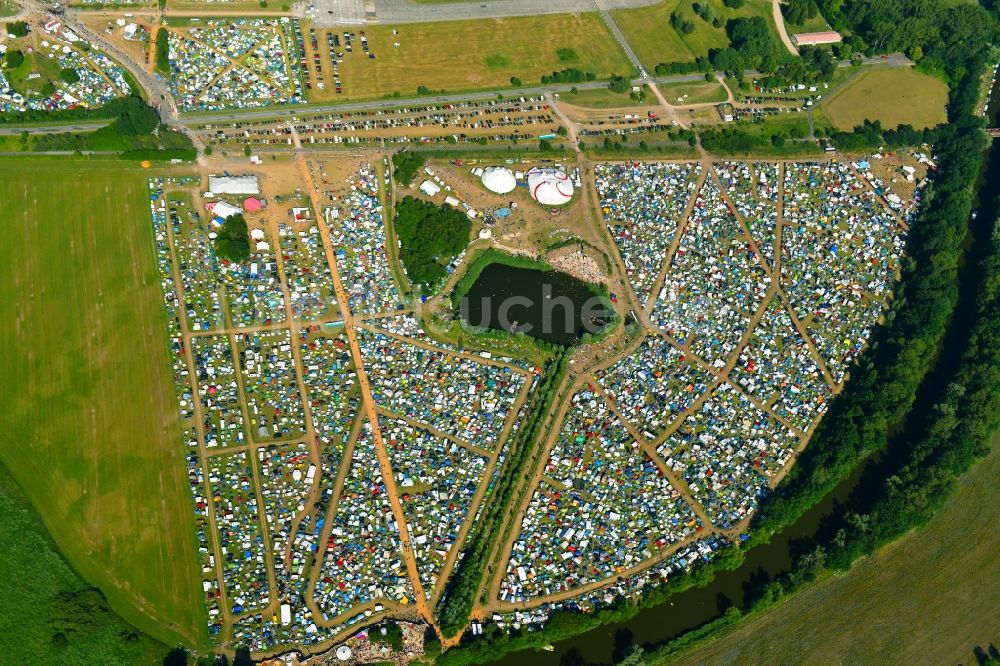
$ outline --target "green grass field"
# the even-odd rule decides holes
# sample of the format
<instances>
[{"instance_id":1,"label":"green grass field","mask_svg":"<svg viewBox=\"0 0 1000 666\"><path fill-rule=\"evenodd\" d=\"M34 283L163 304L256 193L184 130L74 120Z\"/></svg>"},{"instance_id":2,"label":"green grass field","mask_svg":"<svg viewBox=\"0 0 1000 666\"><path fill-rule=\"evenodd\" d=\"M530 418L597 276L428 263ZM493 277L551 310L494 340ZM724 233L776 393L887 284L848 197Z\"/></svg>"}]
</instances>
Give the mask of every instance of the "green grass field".
<instances>
[{"instance_id":1,"label":"green grass field","mask_svg":"<svg viewBox=\"0 0 1000 666\"><path fill-rule=\"evenodd\" d=\"M726 101L727 95L724 87L718 82L697 81L677 83L663 84L658 85L661 92L670 104L681 105L707 103L716 103Z\"/></svg>"},{"instance_id":2,"label":"green grass field","mask_svg":"<svg viewBox=\"0 0 1000 666\"><path fill-rule=\"evenodd\" d=\"M707 0L723 23L723 27L717 28L701 19L692 11L690 2L678 0L666 0L658 4L642 8L611 11L612 15L639 59L647 69L652 70L658 63L673 62L689 62L700 56L707 55L710 49L728 46L724 25L727 20L738 17L760 16L766 19L777 41L777 32L772 20L771 3L767 0L747 0L743 7L737 10L728 8L719 0ZM684 19L691 19L696 29L689 35L682 35L671 27L669 17L675 9Z\"/></svg>"},{"instance_id":3,"label":"green grass field","mask_svg":"<svg viewBox=\"0 0 1000 666\"><path fill-rule=\"evenodd\" d=\"M880 120L885 127L890 128L902 124L910 124L917 128L933 126L946 120L947 85L939 79L908 68L876 69L862 73L828 96L821 104L821 110L833 125L839 129L848 130L862 123L865 119Z\"/></svg>"},{"instance_id":4,"label":"green grass field","mask_svg":"<svg viewBox=\"0 0 1000 666\"><path fill-rule=\"evenodd\" d=\"M593 72L601 79L616 74L627 74L633 69L626 56L598 15L589 13L580 15L554 15L500 19L439 22L395 26L398 35L392 35L393 26L371 25L365 27L370 49L378 58L372 61L363 54L357 41L353 53L346 53L340 69L344 82L342 95L336 95L332 87L322 90L312 89L311 100L379 98L397 92L403 95L414 95L420 85L432 90L444 89L452 91L511 87L511 77L519 77L525 85L538 85L542 75L570 67ZM320 37L321 49L325 55L325 38Z\"/></svg>"},{"instance_id":5,"label":"green grass field","mask_svg":"<svg viewBox=\"0 0 1000 666\"><path fill-rule=\"evenodd\" d=\"M12 2L5 0L0 0L0 18L6 18L14 16L19 13L19 7Z\"/></svg>"},{"instance_id":6,"label":"green grass field","mask_svg":"<svg viewBox=\"0 0 1000 666\"><path fill-rule=\"evenodd\" d=\"M0 251L3 279L0 286L0 374L4 379L0 459L21 485L70 562L107 596L113 608L141 629L169 644L181 641L197 645L205 643L205 621L191 505L166 346L161 293L155 267L144 174L135 167L116 162L6 159L0 162L0 216L6 232Z\"/></svg>"},{"instance_id":7,"label":"green grass field","mask_svg":"<svg viewBox=\"0 0 1000 666\"><path fill-rule=\"evenodd\" d=\"M0 597L0 651L6 664L51 664L88 666L95 664L130 666L141 664L160 664L170 648L142 634L109 610L107 602L73 570L55 549L50 536L31 504L6 470L0 465L0 576L4 581L4 592Z\"/></svg>"},{"instance_id":8,"label":"green grass field","mask_svg":"<svg viewBox=\"0 0 1000 666\"><path fill-rule=\"evenodd\" d=\"M641 104L631 99L629 94L620 94L613 92L606 88L589 90L580 90L575 93L571 92L560 93L560 100L567 104L581 107L598 109L643 106L651 106L657 103L656 98L651 94L647 94L646 100Z\"/></svg>"},{"instance_id":9,"label":"green grass field","mask_svg":"<svg viewBox=\"0 0 1000 666\"><path fill-rule=\"evenodd\" d=\"M991 455L970 470L951 499L923 531L913 532L858 563L846 574L821 581L721 637L671 663L700 664L765 663L772 664L975 664L974 647L1000 646L1000 617L995 604L1000 595L1000 534L995 526L1000 518L1000 438L994 438Z\"/></svg>"}]
</instances>

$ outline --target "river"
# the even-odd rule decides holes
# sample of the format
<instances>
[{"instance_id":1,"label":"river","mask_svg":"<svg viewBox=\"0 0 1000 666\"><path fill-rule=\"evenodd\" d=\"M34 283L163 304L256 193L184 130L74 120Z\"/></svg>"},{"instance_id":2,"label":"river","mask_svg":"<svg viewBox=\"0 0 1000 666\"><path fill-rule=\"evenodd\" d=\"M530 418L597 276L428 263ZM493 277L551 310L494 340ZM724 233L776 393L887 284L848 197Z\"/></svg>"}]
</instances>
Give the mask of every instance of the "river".
<instances>
[{"instance_id":1,"label":"river","mask_svg":"<svg viewBox=\"0 0 1000 666\"><path fill-rule=\"evenodd\" d=\"M775 535L770 542L748 551L743 565L737 570L719 573L709 586L685 591L663 605L643 610L626 622L602 626L570 639L556 643L553 652L525 651L510 654L496 663L502 666L521 666L527 662L535 666L560 666L614 663L621 650L632 644L652 646L666 642L717 618L729 606L745 608L745 594L789 571L794 558L807 546L824 537L829 529L828 517L843 506L864 507L872 498L872 490L877 489L885 466L906 440L907 426L903 424L884 456L873 456L793 525ZM974 275L974 259L979 258L976 249L986 245L980 242L992 232L988 221L995 219L997 198L1000 194L1000 139L995 139L991 146L978 180L975 204L979 216L970 227L968 268L963 269L963 303L974 297ZM990 127L1000 127L1000 90L995 90L988 115ZM946 360L929 375L925 384L936 383L937 372L947 372ZM933 391L923 392L917 402L930 401ZM953 332L949 336L962 334Z\"/></svg>"}]
</instances>

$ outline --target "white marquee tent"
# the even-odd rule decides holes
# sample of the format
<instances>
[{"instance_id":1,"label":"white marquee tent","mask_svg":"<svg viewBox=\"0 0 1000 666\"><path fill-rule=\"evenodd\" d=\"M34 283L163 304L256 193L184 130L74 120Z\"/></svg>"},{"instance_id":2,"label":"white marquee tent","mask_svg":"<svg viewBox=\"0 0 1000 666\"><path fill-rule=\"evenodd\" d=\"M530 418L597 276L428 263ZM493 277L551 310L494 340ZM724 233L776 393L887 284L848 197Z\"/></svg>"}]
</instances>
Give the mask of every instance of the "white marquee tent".
<instances>
[{"instance_id":1,"label":"white marquee tent","mask_svg":"<svg viewBox=\"0 0 1000 666\"><path fill-rule=\"evenodd\" d=\"M566 204L572 199L574 188L572 181L563 171L552 168L543 168L535 167L528 172L527 177L529 192L536 201L546 206L554 206Z\"/></svg>"},{"instance_id":2,"label":"white marquee tent","mask_svg":"<svg viewBox=\"0 0 1000 666\"><path fill-rule=\"evenodd\" d=\"M482 173L482 183L490 191L500 194L505 194L514 190L516 186L516 181L514 175L509 169L502 167L489 167Z\"/></svg>"}]
</instances>

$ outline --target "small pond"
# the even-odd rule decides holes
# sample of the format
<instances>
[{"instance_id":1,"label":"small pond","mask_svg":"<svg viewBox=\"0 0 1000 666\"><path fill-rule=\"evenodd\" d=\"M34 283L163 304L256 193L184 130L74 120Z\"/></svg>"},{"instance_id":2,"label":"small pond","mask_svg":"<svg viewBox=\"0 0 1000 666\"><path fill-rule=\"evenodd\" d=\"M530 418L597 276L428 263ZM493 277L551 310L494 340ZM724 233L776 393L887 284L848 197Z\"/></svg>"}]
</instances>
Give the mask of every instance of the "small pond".
<instances>
[{"instance_id":1,"label":"small pond","mask_svg":"<svg viewBox=\"0 0 1000 666\"><path fill-rule=\"evenodd\" d=\"M543 341L563 346L575 345L586 333L597 335L613 320L614 314L606 298L598 294L595 287L566 273L538 268L516 267L497 262L487 264L458 304L459 313L463 324L481 328L526 334Z\"/></svg>"}]
</instances>

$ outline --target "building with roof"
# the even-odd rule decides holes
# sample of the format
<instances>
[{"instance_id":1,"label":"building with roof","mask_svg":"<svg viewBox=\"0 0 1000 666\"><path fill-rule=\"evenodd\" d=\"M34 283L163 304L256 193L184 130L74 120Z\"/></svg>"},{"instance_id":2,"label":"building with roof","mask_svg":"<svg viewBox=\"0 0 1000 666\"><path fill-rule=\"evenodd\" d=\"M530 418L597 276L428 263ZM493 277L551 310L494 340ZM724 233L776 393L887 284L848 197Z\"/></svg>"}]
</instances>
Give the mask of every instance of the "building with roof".
<instances>
[{"instance_id":1,"label":"building with roof","mask_svg":"<svg viewBox=\"0 0 1000 666\"><path fill-rule=\"evenodd\" d=\"M563 205L571 201L574 191L573 183L563 170L552 168L543 168L535 167L528 172L527 179L529 192L533 199L542 205L551 206Z\"/></svg>"},{"instance_id":2,"label":"building with roof","mask_svg":"<svg viewBox=\"0 0 1000 666\"><path fill-rule=\"evenodd\" d=\"M792 39L797 46L810 46L837 43L843 41L841 36L838 32L831 30L826 31L805 33L800 33L792 35Z\"/></svg>"},{"instance_id":3,"label":"building with roof","mask_svg":"<svg viewBox=\"0 0 1000 666\"><path fill-rule=\"evenodd\" d=\"M258 179L255 175L232 176L227 175L221 176L209 175L209 190L216 194L232 194L255 195L260 194Z\"/></svg>"}]
</instances>

